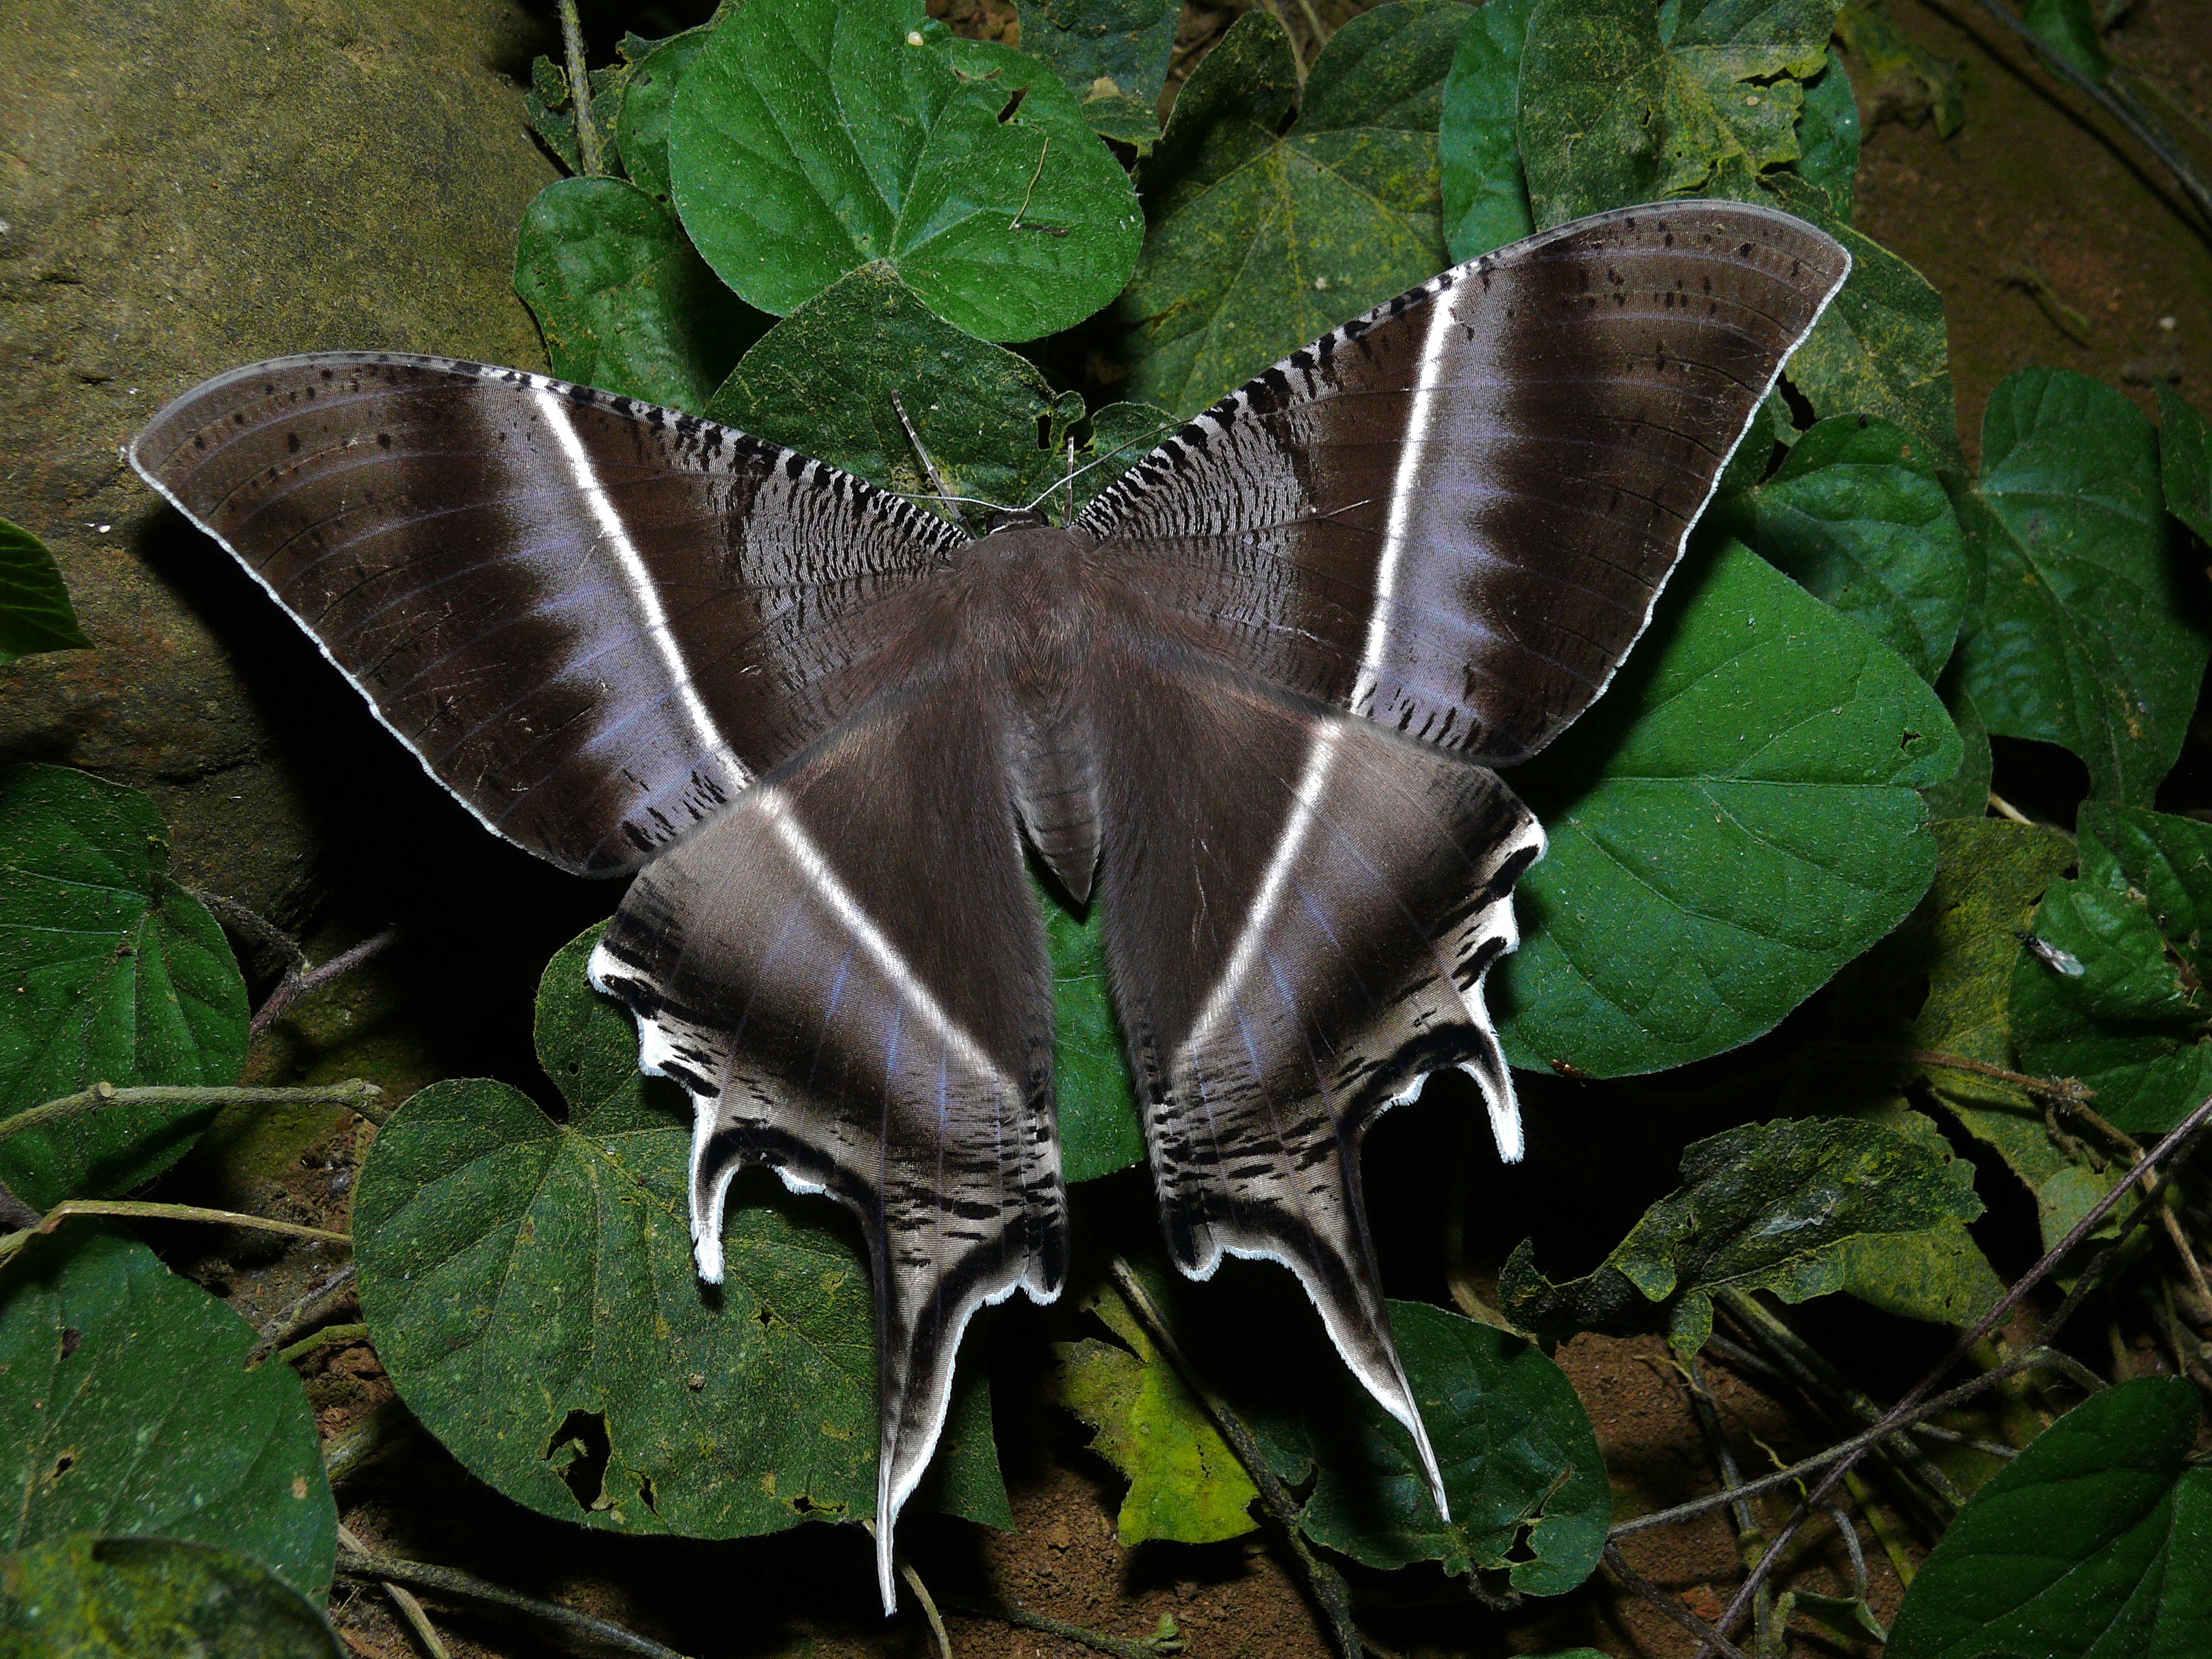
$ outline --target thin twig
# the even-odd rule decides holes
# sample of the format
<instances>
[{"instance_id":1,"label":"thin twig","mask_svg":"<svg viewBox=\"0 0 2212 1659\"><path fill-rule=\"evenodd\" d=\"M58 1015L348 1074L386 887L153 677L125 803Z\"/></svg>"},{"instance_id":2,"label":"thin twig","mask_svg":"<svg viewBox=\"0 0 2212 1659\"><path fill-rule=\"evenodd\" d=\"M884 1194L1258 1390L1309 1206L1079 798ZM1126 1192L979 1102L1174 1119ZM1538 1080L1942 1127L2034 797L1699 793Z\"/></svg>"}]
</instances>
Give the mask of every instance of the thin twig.
<instances>
[{"instance_id":1,"label":"thin twig","mask_svg":"<svg viewBox=\"0 0 2212 1659\"><path fill-rule=\"evenodd\" d=\"M94 1111L128 1106L204 1107L331 1105L349 1109L380 1123L388 1115L380 1104L384 1091L364 1079L352 1079L333 1085L298 1087L186 1086L117 1087L104 1081L76 1094L57 1098L0 1120L0 1139Z\"/></svg>"},{"instance_id":2,"label":"thin twig","mask_svg":"<svg viewBox=\"0 0 2212 1659\"><path fill-rule=\"evenodd\" d=\"M368 1328L361 1322L328 1326L280 1351L277 1357L284 1363L292 1364L312 1354L327 1345L344 1345L368 1340L370 1334Z\"/></svg>"},{"instance_id":3,"label":"thin twig","mask_svg":"<svg viewBox=\"0 0 2212 1659\"><path fill-rule=\"evenodd\" d=\"M283 930L239 900L194 889L191 892L226 926L278 952L286 961L288 973L294 969L305 969L306 956L299 943Z\"/></svg>"},{"instance_id":4,"label":"thin twig","mask_svg":"<svg viewBox=\"0 0 2212 1659\"><path fill-rule=\"evenodd\" d=\"M451 1659L450 1652L430 1622L420 1601L402 1584L386 1582L381 1587L433 1659ZM369 1553L356 1535L341 1522L336 1530L339 1545L364 1556Z\"/></svg>"},{"instance_id":5,"label":"thin twig","mask_svg":"<svg viewBox=\"0 0 2212 1659\"><path fill-rule=\"evenodd\" d=\"M2034 827L2035 822L1992 790L1988 796L1988 807L2007 821L2023 826Z\"/></svg>"},{"instance_id":6,"label":"thin twig","mask_svg":"<svg viewBox=\"0 0 2212 1659\"><path fill-rule=\"evenodd\" d=\"M1982 9L2032 47L2050 71L2091 99L2115 119L2166 167L2209 225L2212 225L2212 189L2142 106L2123 88L2098 81L2081 71L2044 41L2021 18L1997 0L1978 0Z\"/></svg>"},{"instance_id":7,"label":"thin twig","mask_svg":"<svg viewBox=\"0 0 2212 1659\"><path fill-rule=\"evenodd\" d=\"M653 1659L685 1659L685 1656L622 1626L568 1607L507 1588L449 1567L389 1557L342 1547L337 1554L336 1571L340 1576L373 1582L403 1584L512 1613L613 1651Z\"/></svg>"},{"instance_id":8,"label":"thin twig","mask_svg":"<svg viewBox=\"0 0 2212 1659\"><path fill-rule=\"evenodd\" d=\"M1298 0L1298 5L1313 33L1316 55L1330 39L1332 32L1322 22L1310 0Z\"/></svg>"},{"instance_id":9,"label":"thin twig","mask_svg":"<svg viewBox=\"0 0 2212 1659\"><path fill-rule=\"evenodd\" d=\"M393 1443L394 1431L406 1421L404 1410L396 1399L388 1399L371 1411L323 1450L325 1477L334 1486L353 1475L377 1453Z\"/></svg>"},{"instance_id":10,"label":"thin twig","mask_svg":"<svg viewBox=\"0 0 2212 1659\"><path fill-rule=\"evenodd\" d=\"M400 929L396 926L388 927L313 969L305 969L298 963L289 969L281 981L251 1019L249 1038L261 1036L298 999L325 985L384 951L400 937Z\"/></svg>"},{"instance_id":11,"label":"thin twig","mask_svg":"<svg viewBox=\"0 0 2212 1659\"><path fill-rule=\"evenodd\" d=\"M950 1639L936 1601L915 1568L902 1555L897 1559L900 1574L915 1594L937 1644L939 1659L953 1659ZM877 1523L872 1517L864 1517L860 1523L872 1540L878 1536Z\"/></svg>"},{"instance_id":12,"label":"thin twig","mask_svg":"<svg viewBox=\"0 0 2212 1659\"><path fill-rule=\"evenodd\" d=\"M1015 1604L979 1598L946 1596L942 1605L969 1617L988 1618L1083 1645L1117 1659L1165 1659L1183 1650L1185 1644L1169 1620L1167 1631L1145 1641L1122 1638L1029 1611Z\"/></svg>"},{"instance_id":13,"label":"thin twig","mask_svg":"<svg viewBox=\"0 0 2212 1659\"><path fill-rule=\"evenodd\" d=\"M600 177L607 172L604 153L592 111L589 75L586 66L584 40L575 0L559 0L558 7L562 31L567 76L575 117L581 172L585 177Z\"/></svg>"},{"instance_id":14,"label":"thin twig","mask_svg":"<svg viewBox=\"0 0 2212 1659\"><path fill-rule=\"evenodd\" d=\"M1906 1051L1903 1058L1924 1067L1966 1073L2007 1084L2029 1093L2057 1100L2072 1107L2095 1097L2095 1092L2073 1079L2046 1079L2024 1074L1966 1057L1936 1051L1913 1049Z\"/></svg>"},{"instance_id":15,"label":"thin twig","mask_svg":"<svg viewBox=\"0 0 2212 1659\"><path fill-rule=\"evenodd\" d=\"M1362 1639L1352 1620L1348 1589L1340 1573L1310 1550L1298 1527L1298 1508L1273 1470L1249 1426L1198 1372L1169 1329L1165 1318L1127 1262L1117 1255L1108 1261L1108 1273L1149 1337L1200 1401L1258 1490L1263 1508L1284 1534L1329 1626L1340 1659L1360 1659Z\"/></svg>"},{"instance_id":16,"label":"thin twig","mask_svg":"<svg viewBox=\"0 0 2212 1659\"><path fill-rule=\"evenodd\" d=\"M8 1260L34 1236L53 1233L64 1221L77 1216L99 1216L149 1220L190 1221L240 1227L350 1247L352 1241L348 1235L244 1213L188 1205L124 1200L67 1200L48 1212L37 1227L0 1237L0 1263Z\"/></svg>"},{"instance_id":17,"label":"thin twig","mask_svg":"<svg viewBox=\"0 0 2212 1659\"><path fill-rule=\"evenodd\" d=\"M1741 1486L1741 1476L1695 1352L1682 1357L1680 1363L1693 1411L1711 1451L1724 1489L1736 1489ZM1735 1526L1739 1558L1747 1571L1757 1560L1765 1541L1765 1533L1747 1498L1739 1497L1729 1505ZM1764 1654L1771 1644L1773 1611L1771 1595L1764 1595L1754 1606L1755 1645Z\"/></svg>"},{"instance_id":18,"label":"thin twig","mask_svg":"<svg viewBox=\"0 0 2212 1659\"><path fill-rule=\"evenodd\" d=\"M1695 1638L1716 1648L1728 1659L1747 1659L1745 1656L1717 1631L1698 1618L1678 1597L1670 1595L1650 1582L1629 1565L1617 1543L1609 1539L1604 1548L1602 1558L1607 1566L1627 1589L1646 1601Z\"/></svg>"},{"instance_id":19,"label":"thin twig","mask_svg":"<svg viewBox=\"0 0 2212 1659\"><path fill-rule=\"evenodd\" d=\"M354 1264L348 1261L260 1328L254 1349L249 1352L246 1366L251 1370L279 1348L288 1346L356 1297Z\"/></svg>"},{"instance_id":20,"label":"thin twig","mask_svg":"<svg viewBox=\"0 0 2212 1659\"><path fill-rule=\"evenodd\" d=\"M1882 1438L1911 1415L1951 1368L1971 1353L1975 1345L2002 1324L2025 1297L2064 1257L2096 1231L2120 1202L2166 1158L2191 1141L2212 1116L2212 1097L2208 1097L2173 1130L2160 1140L1955 1343L1952 1351L1899 1401L1877 1427ZM1717 1630L1723 1637L1735 1627L1799 1527L1852 1468L1865 1449L1863 1445L1836 1462L1790 1518L1719 1620ZM2078 1281L2042 1333L2045 1342L2080 1304L2132 1230L2147 1218L2150 1206L2139 1204L2114 1241Z\"/></svg>"}]
</instances>

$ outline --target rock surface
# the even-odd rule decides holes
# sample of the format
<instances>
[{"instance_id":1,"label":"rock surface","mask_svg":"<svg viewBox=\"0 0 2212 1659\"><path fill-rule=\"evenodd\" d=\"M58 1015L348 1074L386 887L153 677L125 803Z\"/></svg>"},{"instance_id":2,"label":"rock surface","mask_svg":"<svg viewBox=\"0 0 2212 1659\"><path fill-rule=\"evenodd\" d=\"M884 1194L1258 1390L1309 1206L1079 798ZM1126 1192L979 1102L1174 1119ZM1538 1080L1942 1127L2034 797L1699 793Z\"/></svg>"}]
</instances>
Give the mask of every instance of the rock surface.
<instances>
[{"instance_id":1,"label":"rock surface","mask_svg":"<svg viewBox=\"0 0 2212 1659\"><path fill-rule=\"evenodd\" d=\"M422 349L543 368L542 344L510 282L516 230L528 201L557 171L527 133L518 86L544 31L512 0L75 0L69 5L0 1L0 509L53 547L94 650L32 657L0 669L0 758L58 760L151 790L175 829L179 876L301 929L353 876L331 854L388 810L458 837L433 789L224 555L155 499L119 459L118 447L166 401L212 373L276 353L336 347Z\"/></svg>"}]
</instances>

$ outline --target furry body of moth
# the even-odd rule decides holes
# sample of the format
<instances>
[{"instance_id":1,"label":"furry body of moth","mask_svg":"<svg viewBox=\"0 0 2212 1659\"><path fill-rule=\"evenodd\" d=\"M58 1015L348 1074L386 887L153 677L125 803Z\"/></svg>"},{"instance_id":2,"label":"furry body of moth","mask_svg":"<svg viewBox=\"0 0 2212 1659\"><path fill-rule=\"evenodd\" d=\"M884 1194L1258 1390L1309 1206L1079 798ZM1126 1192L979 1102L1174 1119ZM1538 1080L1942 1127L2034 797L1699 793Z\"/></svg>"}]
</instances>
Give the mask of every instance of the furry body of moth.
<instances>
[{"instance_id":1,"label":"furry body of moth","mask_svg":"<svg viewBox=\"0 0 2212 1659\"><path fill-rule=\"evenodd\" d=\"M1024 873L1024 839L1073 899L1096 897L1170 1255L1201 1279L1228 1253L1279 1260L1298 1275L1352 1370L1409 1432L1441 1511L1446 1486L1394 1345L1358 1189L1358 1146L1368 1124L1442 1067L1474 1078L1506 1161L1522 1144L1510 1073L1482 1000L1486 970L1516 943L1510 890L1544 836L1495 770L1539 751L1601 693L1639 634L1753 413L1850 268L1833 240L1771 209L1688 201L1580 220L1449 270L1298 350L1188 422L1057 528L1030 517L981 538L830 465L705 421L514 369L368 352L307 355L235 369L179 398L131 447L138 472L233 552L435 776L494 831L574 872L636 875L591 963L592 980L635 1011L644 1068L677 1079L694 1103L690 1222L702 1277L721 1276L720 1213L732 1174L749 1162L852 1206L867 1235L878 1322L879 1583L890 1609L893 1527L943 1430L958 1340L977 1308L1019 1291L1050 1301L1066 1278L1067 1224L1052 1090L1053 1007L1042 926Z\"/></svg>"}]
</instances>

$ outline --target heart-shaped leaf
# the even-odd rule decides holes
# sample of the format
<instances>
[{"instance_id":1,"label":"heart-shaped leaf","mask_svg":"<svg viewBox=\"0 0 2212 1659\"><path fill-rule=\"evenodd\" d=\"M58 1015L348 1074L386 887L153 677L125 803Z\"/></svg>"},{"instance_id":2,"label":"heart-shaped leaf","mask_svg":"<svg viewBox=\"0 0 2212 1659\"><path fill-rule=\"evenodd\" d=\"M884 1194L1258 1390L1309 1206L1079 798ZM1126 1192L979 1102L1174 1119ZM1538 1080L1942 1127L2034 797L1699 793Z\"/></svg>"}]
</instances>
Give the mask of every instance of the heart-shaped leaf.
<instances>
[{"instance_id":1,"label":"heart-shaped leaf","mask_svg":"<svg viewBox=\"0 0 2212 1659\"><path fill-rule=\"evenodd\" d=\"M694 251L673 211L635 185L611 178L573 178L557 181L538 194L526 213L517 247L514 287L538 318L555 374L571 381L694 414L702 411L747 343L768 325L725 288Z\"/></svg>"},{"instance_id":2,"label":"heart-shaped leaf","mask_svg":"<svg viewBox=\"0 0 2212 1659\"><path fill-rule=\"evenodd\" d=\"M1340 322L1425 279L1449 263L1441 231L1437 133L1444 84L1461 33L1477 13L1450 0L1399 0L1356 16L1329 40L1299 88L1295 52L1280 22L1260 12L1239 19L1179 93L1165 135L1143 170L1149 224L1136 273L1115 308L1123 357L1131 364L1127 392L1187 416ZM1287 132L1279 131L1295 100L1299 115Z\"/></svg>"},{"instance_id":3,"label":"heart-shaped leaf","mask_svg":"<svg viewBox=\"0 0 2212 1659\"><path fill-rule=\"evenodd\" d=\"M668 146L675 204L701 253L734 291L763 311L786 316L858 267L887 261L929 308L969 332L992 340L1027 340L1072 325L1106 304L1127 280L1142 236L1142 215L1124 172L1088 125L1073 94L1042 61L1011 49L959 38L923 16L919 0L786 0L728 13L681 73Z\"/></svg>"},{"instance_id":4,"label":"heart-shaped leaf","mask_svg":"<svg viewBox=\"0 0 2212 1659\"><path fill-rule=\"evenodd\" d=\"M248 1012L245 985L222 930L202 904L167 875L169 834L144 795L68 769L27 764L0 772L0 1115L14 1113L104 1080L117 1085L225 1085L236 1083L246 1056ZM111 1109L0 1139L0 1182L40 1210L72 1195L117 1193L142 1183L182 1157L215 1109L137 1106Z\"/></svg>"},{"instance_id":5,"label":"heart-shaped leaf","mask_svg":"<svg viewBox=\"0 0 2212 1659\"><path fill-rule=\"evenodd\" d=\"M1645 641L1604 699L1540 759L1507 775L1549 830L1550 850L1518 885L1525 945L1492 973L1509 1057L1527 1067L1563 1060L1598 1076L1646 1072L1717 1054L1762 1033L1909 913L1933 877L1936 851L1917 789L1956 772L1961 745L1938 699L1908 665L1741 545L1729 541L1676 576Z\"/></svg>"},{"instance_id":6,"label":"heart-shaped leaf","mask_svg":"<svg viewBox=\"0 0 2212 1659\"><path fill-rule=\"evenodd\" d=\"M58 564L50 550L35 537L11 522L0 519L0 665L37 653L90 647L91 642L83 635L76 620Z\"/></svg>"},{"instance_id":7,"label":"heart-shaped leaf","mask_svg":"<svg viewBox=\"0 0 2212 1659\"><path fill-rule=\"evenodd\" d=\"M640 1076L630 1018L584 980L595 927L555 957L539 989L539 1058L570 1104L568 1121L557 1123L514 1088L483 1079L438 1083L412 1097L380 1133L362 1172L355 1215L362 1308L380 1357L411 1412L473 1473L518 1502L558 1517L629 1532L725 1538L771 1532L811 1516L858 1520L874 1512L876 1432L873 1328L867 1274L856 1238L827 1203L793 1200L762 1174L733 1195L724 1241L728 1277L717 1290L695 1278L686 1215L690 1111L675 1085ZM963 1431L945 1442L971 1462L940 1489L987 1522L1006 1514L989 1434ZM975 1407L956 1398L954 1424L973 1423Z\"/></svg>"},{"instance_id":8,"label":"heart-shaped leaf","mask_svg":"<svg viewBox=\"0 0 2212 1659\"><path fill-rule=\"evenodd\" d=\"M1520 1338L1424 1304L1393 1300L1389 1305L1397 1346L1443 1476L1452 1520L1440 1519L1407 1431L1364 1394L1330 1378L1305 1413L1320 1475L1300 1520L1308 1536L1369 1566L1389 1570L1431 1560L1454 1574L1503 1570L1523 1594L1556 1596L1572 1589L1593 1571L1604 1546L1612 1504L1591 1421L1565 1375L1544 1353Z\"/></svg>"},{"instance_id":9,"label":"heart-shaped leaf","mask_svg":"<svg viewBox=\"0 0 2212 1659\"><path fill-rule=\"evenodd\" d=\"M1987 1655L2034 1654L2041 1659L2185 1659L2201 1652L2212 1620L2212 1471L2193 1462L2201 1417L2197 1389L2181 1377L2144 1377L2115 1386L2075 1407L1977 1492L1922 1565L1896 1614L1886 1659L1978 1659Z\"/></svg>"},{"instance_id":10,"label":"heart-shaped leaf","mask_svg":"<svg viewBox=\"0 0 2212 1659\"><path fill-rule=\"evenodd\" d=\"M1462 33L1444 89L1439 136L1442 207L1446 245L1453 262L1463 262L1531 234L1534 228L1519 149L1519 88L1521 61L1528 19L1537 0L1489 0Z\"/></svg>"},{"instance_id":11,"label":"heart-shaped leaf","mask_svg":"<svg viewBox=\"0 0 2212 1659\"><path fill-rule=\"evenodd\" d=\"M2089 804L2079 813L2079 878L2053 882L2029 927L2048 951L2021 951L2013 964L2010 1010L2022 1066L2035 1074L2076 1077L2095 1089L2100 1115L2131 1135L2157 1135L2172 1128L2212 1088L2212 1015L2203 988L2212 969L2212 825L2164 813Z\"/></svg>"},{"instance_id":12,"label":"heart-shaped leaf","mask_svg":"<svg viewBox=\"0 0 2212 1659\"><path fill-rule=\"evenodd\" d=\"M280 1364L245 1370L253 1330L198 1285L171 1274L143 1244L76 1224L60 1235L34 1238L10 1259L0 1278L0 1486L10 1494L0 1547L15 1552L85 1533L158 1536L235 1551L276 1571L295 1589L320 1600L332 1577L337 1521L312 1412L297 1376Z\"/></svg>"},{"instance_id":13,"label":"heart-shaped leaf","mask_svg":"<svg viewBox=\"0 0 2212 1659\"><path fill-rule=\"evenodd\" d=\"M1537 1271L1528 1243L1516 1248L1499 1279L1500 1304L1518 1326L1551 1335L1591 1329L1626 1332L1663 1324L1677 1350L1695 1352L1711 1334L1712 1298L1721 1291L1763 1290L1792 1304L1846 1289L1851 1247L1865 1237L1913 1237L1978 1217L1984 1206L1973 1191L1972 1166L1952 1157L1940 1137L1856 1118L1821 1118L1751 1125L1694 1143L1682 1155L1683 1188L1652 1206L1597 1270L1580 1279L1553 1285Z\"/></svg>"},{"instance_id":14,"label":"heart-shaped leaf","mask_svg":"<svg viewBox=\"0 0 2212 1659\"><path fill-rule=\"evenodd\" d=\"M753 346L707 407L710 417L839 465L890 489L922 496L933 489L898 415L902 405L951 494L1011 507L1024 507L1063 473L1065 436L1084 413L1080 394L1055 392L1027 359L961 331L928 310L886 264L857 270L777 324Z\"/></svg>"},{"instance_id":15,"label":"heart-shaped leaf","mask_svg":"<svg viewBox=\"0 0 2212 1659\"><path fill-rule=\"evenodd\" d=\"M1731 531L1767 559L1912 664L1923 678L1933 681L1948 658L1968 597L1969 563L1955 515L1930 459L1894 426L1859 416L1822 421L1798 438L1779 471L1762 484L1725 495L1715 503L1711 522Z\"/></svg>"},{"instance_id":16,"label":"heart-shaped leaf","mask_svg":"<svg viewBox=\"0 0 2212 1659\"><path fill-rule=\"evenodd\" d=\"M343 1659L346 1650L313 1605L278 1577L244 1555L170 1539L80 1534L0 1556L0 1646L12 1655L72 1659Z\"/></svg>"},{"instance_id":17,"label":"heart-shaped leaf","mask_svg":"<svg viewBox=\"0 0 2212 1659\"><path fill-rule=\"evenodd\" d=\"M1761 200L1768 171L1798 160L1802 81L1822 72L1836 0L1784 0L1748 7L1717 0L1686 0L1661 9L1641 0L1542 0L1530 17L1520 78L1521 147L1535 225L1544 229L1601 210L1684 195Z\"/></svg>"},{"instance_id":18,"label":"heart-shaped leaf","mask_svg":"<svg viewBox=\"0 0 2212 1659\"><path fill-rule=\"evenodd\" d=\"M1050 64L1077 98L1087 122L1102 135L1133 146L1142 154L1161 136L1157 112L1182 13L1180 0L1018 0L1021 49Z\"/></svg>"},{"instance_id":19,"label":"heart-shaped leaf","mask_svg":"<svg viewBox=\"0 0 2212 1659\"><path fill-rule=\"evenodd\" d=\"M2123 394L2067 370L2025 369L2008 377L1992 392L1984 421L1983 474L1971 497L1980 511L1988 579L1979 624L1960 646L1963 678L1994 733L2062 744L2087 762L2098 799L2145 806L2180 751L2212 643L2195 620L2184 582L2202 580L2181 562L2163 508L2157 441L2152 424Z\"/></svg>"}]
</instances>

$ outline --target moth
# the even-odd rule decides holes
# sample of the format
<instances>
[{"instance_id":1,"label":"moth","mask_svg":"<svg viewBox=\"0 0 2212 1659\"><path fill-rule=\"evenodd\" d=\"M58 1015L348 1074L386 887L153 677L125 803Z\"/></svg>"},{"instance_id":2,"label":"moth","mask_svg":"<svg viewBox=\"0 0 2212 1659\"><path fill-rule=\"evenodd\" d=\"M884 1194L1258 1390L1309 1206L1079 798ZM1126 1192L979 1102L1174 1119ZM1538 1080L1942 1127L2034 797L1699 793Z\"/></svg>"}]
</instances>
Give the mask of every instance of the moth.
<instances>
[{"instance_id":1,"label":"moth","mask_svg":"<svg viewBox=\"0 0 2212 1659\"><path fill-rule=\"evenodd\" d=\"M489 830L577 874L634 877L589 972L635 1014L642 1069L679 1082L695 1106L690 1215L699 1277L719 1280L726 1189L748 1163L851 1206L866 1231L878 1316L879 1587L890 1610L892 1528L941 1435L960 1337L981 1304L1060 1294L1069 1251L1054 1098L1052 985L1025 847L1074 902L1096 901L1170 1255L1201 1279L1228 1254L1279 1261L1299 1278L1350 1370L1411 1435L1440 1512L1445 1486L1394 1345L1360 1198L1358 1147L1370 1123L1448 1066L1474 1078L1503 1161L1523 1146L1511 1078L1483 999L1486 971L1518 943L1510 896L1546 837L1498 772L1540 751L1601 694L1640 632L1753 414L1849 271L1844 249L1798 219L1753 205L1689 200L1580 220L1448 270L1296 351L1168 436L1065 523L1012 512L981 537L828 464L698 418L512 368L364 351L289 356L220 374L168 405L130 449L139 475L236 556L421 761Z\"/></svg>"}]
</instances>

